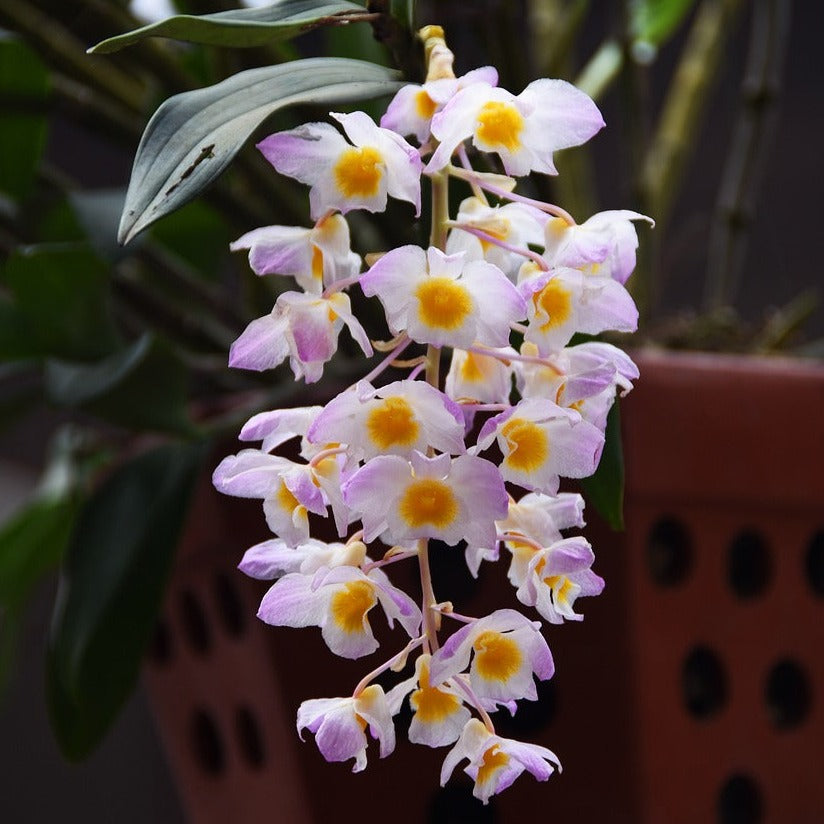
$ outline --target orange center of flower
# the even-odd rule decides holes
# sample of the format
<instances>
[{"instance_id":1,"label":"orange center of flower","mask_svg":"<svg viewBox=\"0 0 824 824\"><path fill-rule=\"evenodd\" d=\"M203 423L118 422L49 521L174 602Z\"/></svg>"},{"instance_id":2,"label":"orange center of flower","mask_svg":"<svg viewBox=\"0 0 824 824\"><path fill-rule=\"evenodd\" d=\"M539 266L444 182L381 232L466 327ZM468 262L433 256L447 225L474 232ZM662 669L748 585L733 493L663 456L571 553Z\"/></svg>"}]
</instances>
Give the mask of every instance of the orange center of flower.
<instances>
[{"instance_id":1,"label":"orange center of flower","mask_svg":"<svg viewBox=\"0 0 824 824\"><path fill-rule=\"evenodd\" d=\"M467 352L460 368L460 372L462 379L468 382L473 382L478 383L484 381L485 374L479 361L479 357L470 352Z\"/></svg>"},{"instance_id":2,"label":"orange center of flower","mask_svg":"<svg viewBox=\"0 0 824 824\"><path fill-rule=\"evenodd\" d=\"M573 588L571 580L565 576L555 575L543 579L545 584L553 591L553 598L556 604L566 604Z\"/></svg>"},{"instance_id":3,"label":"orange center of flower","mask_svg":"<svg viewBox=\"0 0 824 824\"><path fill-rule=\"evenodd\" d=\"M460 327L472 310L472 300L465 287L446 277L428 277L417 288L415 294L419 303L419 318L426 326L448 330L453 330Z\"/></svg>"},{"instance_id":4,"label":"orange center of flower","mask_svg":"<svg viewBox=\"0 0 824 824\"><path fill-rule=\"evenodd\" d=\"M546 331L562 324L568 320L571 314L572 305L571 292L556 278L552 278L541 291L532 296L536 310L544 313L548 319L540 327L541 331Z\"/></svg>"},{"instance_id":5,"label":"orange center of flower","mask_svg":"<svg viewBox=\"0 0 824 824\"><path fill-rule=\"evenodd\" d=\"M509 451L504 460L505 464L516 471L529 472L534 471L542 466L547 460L549 453L548 439L545 431L534 422L519 418L510 418L501 429L501 433L507 442Z\"/></svg>"},{"instance_id":6,"label":"orange center of flower","mask_svg":"<svg viewBox=\"0 0 824 824\"><path fill-rule=\"evenodd\" d=\"M346 149L340 156L334 168L334 177L338 188L345 197L371 197L377 194L380 182L383 175L383 159L379 151L372 147L366 147L358 148L352 147Z\"/></svg>"},{"instance_id":7,"label":"orange center of flower","mask_svg":"<svg viewBox=\"0 0 824 824\"><path fill-rule=\"evenodd\" d=\"M403 446L408 446L416 442L420 429L411 406L403 397L391 397L385 399L369 413L366 423L368 434L372 441L380 448L385 450L394 445Z\"/></svg>"},{"instance_id":8,"label":"orange center of flower","mask_svg":"<svg viewBox=\"0 0 824 824\"><path fill-rule=\"evenodd\" d=\"M317 280L321 280L323 275L323 253L319 247L313 245L312 250L312 257L311 264L312 276Z\"/></svg>"},{"instance_id":9,"label":"orange center of flower","mask_svg":"<svg viewBox=\"0 0 824 824\"><path fill-rule=\"evenodd\" d=\"M501 102L489 102L483 106L478 116L476 131L476 137L489 147L502 147L511 152L515 152L521 147L520 134L523 129L524 123L522 115L513 104Z\"/></svg>"},{"instance_id":10,"label":"orange center of flower","mask_svg":"<svg viewBox=\"0 0 824 824\"><path fill-rule=\"evenodd\" d=\"M487 631L480 634L473 644L475 652L475 666L479 675L486 680L506 681L518 671L522 663L522 654L516 642L497 631Z\"/></svg>"},{"instance_id":11,"label":"orange center of flower","mask_svg":"<svg viewBox=\"0 0 824 824\"><path fill-rule=\"evenodd\" d=\"M424 665L421 669L419 680L419 689L413 692L410 697L410 703L421 723L434 723L441 722L460 708L460 700L454 695L430 686L429 682L428 667Z\"/></svg>"},{"instance_id":12,"label":"orange center of flower","mask_svg":"<svg viewBox=\"0 0 824 824\"><path fill-rule=\"evenodd\" d=\"M343 588L336 593L331 600L331 614L335 622L342 631L351 634L364 632L364 616L376 604L376 598L372 586L365 581L354 581L345 584Z\"/></svg>"},{"instance_id":13,"label":"orange center of flower","mask_svg":"<svg viewBox=\"0 0 824 824\"><path fill-rule=\"evenodd\" d=\"M484 754L482 763L478 770L477 779L477 784L483 784L489 781L495 774L499 770L507 765L509 761L509 757L504 752L500 751L497 744L486 751Z\"/></svg>"},{"instance_id":14,"label":"orange center of flower","mask_svg":"<svg viewBox=\"0 0 824 824\"><path fill-rule=\"evenodd\" d=\"M299 502L292 492L288 488L285 483L281 480L276 496L276 500L281 508L290 513L300 506Z\"/></svg>"},{"instance_id":15,"label":"orange center of flower","mask_svg":"<svg viewBox=\"0 0 824 824\"><path fill-rule=\"evenodd\" d=\"M453 492L445 482L437 479L427 478L413 481L407 488L400 501L399 508L400 515L409 526L416 528L426 524L430 524L438 528L443 528L451 524L457 516L459 511L459 504Z\"/></svg>"},{"instance_id":16,"label":"orange center of flower","mask_svg":"<svg viewBox=\"0 0 824 824\"><path fill-rule=\"evenodd\" d=\"M425 90L419 90L415 96L415 108L419 117L428 120L432 117L438 105L431 98Z\"/></svg>"}]
</instances>

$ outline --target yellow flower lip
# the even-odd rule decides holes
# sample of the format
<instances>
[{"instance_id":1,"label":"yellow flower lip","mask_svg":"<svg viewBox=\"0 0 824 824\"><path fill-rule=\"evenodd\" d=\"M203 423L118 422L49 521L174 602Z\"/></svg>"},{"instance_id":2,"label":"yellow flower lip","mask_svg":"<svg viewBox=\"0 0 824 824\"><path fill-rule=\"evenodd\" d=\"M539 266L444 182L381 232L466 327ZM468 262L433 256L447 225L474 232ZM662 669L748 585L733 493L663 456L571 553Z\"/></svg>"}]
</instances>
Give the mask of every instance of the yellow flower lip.
<instances>
[{"instance_id":1,"label":"yellow flower lip","mask_svg":"<svg viewBox=\"0 0 824 824\"><path fill-rule=\"evenodd\" d=\"M561 325L568 321L572 312L572 292L556 278L551 278L541 290L533 295L532 299L536 310L544 313L547 319L540 327L540 331L544 332Z\"/></svg>"},{"instance_id":2,"label":"yellow flower lip","mask_svg":"<svg viewBox=\"0 0 824 824\"><path fill-rule=\"evenodd\" d=\"M418 314L422 323L429 327L451 331L460 328L473 309L472 299L465 286L448 277L435 276L425 278L416 289L415 294L418 300Z\"/></svg>"},{"instance_id":3,"label":"yellow flower lip","mask_svg":"<svg viewBox=\"0 0 824 824\"><path fill-rule=\"evenodd\" d=\"M473 646L475 653L475 667L479 675L486 680L492 680L504 682L511 678L521 667L523 660L522 652L515 641L496 631L488 630L483 632L475 639Z\"/></svg>"},{"instance_id":4,"label":"yellow flower lip","mask_svg":"<svg viewBox=\"0 0 824 824\"><path fill-rule=\"evenodd\" d=\"M534 422L524 418L512 417L501 428L501 434L507 442L510 450L504 459L504 463L513 470L525 472L533 472L545 464L549 454L549 445L547 435L543 428Z\"/></svg>"},{"instance_id":5,"label":"yellow flower lip","mask_svg":"<svg viewBox=\"0 0 824 824\"><path fill-rule=\"evenodd\" d=\"M364 197L373 197L378 193L379 187L384 174L384 162L381 154L375 147L365 146L360 148L354 147L348 148L342 152L333 170L335 182L339 191L347 198Z\"/></svg>"},{"instance_id":6,"label":"yellow flower lip","mask_svg":"<svg viewBox=\"0 0 824 824\"><path fill-rule=\"evenodd\" d=\"M417 528L428 524L440 529L450 526L457 518L460 508L457 498L446 482L432 478L414 479L406 489L399 503L399 512L403 520L412 528Z\"/></svg>"},{"instance_id":7,"label":"yellow flower lip","mask_svg":"<svg viewBox=\"0 0 824 824\"><path fill-rule=\"evenodd\" d=\"M410 403L402 397L388 397L383 400L370 411L366 421L366 428L370 439L379 449L386 450L394 446L409 447L415 443L420 433L420 427Z\"/></svg>"},{"instance_id":8,"label":"yellow flower lip","mask_svg":"<svg viewBox=\"0 0 824 824\"><path fill-rule=\"evenodd\" d=\"M336 625L344 632L348 634L363 633L366 613L376 604L377 599L372 585L365 581L352 581L345 584L333 597L330 604L330 613Z\"/></svg>"},{"instance_id":9,"label":"yellow flower lip","mask_svg":"<svg viewBox=\"0 0 824 824\"><path fill-rule=\"evenodd\" d=\"M499 147L513 153L521 149L520 135L524 126L524 118L515 106L511 103L496 101L491 101L484 105L478 115L475 137L490 147Z\"/></svg>"}]
</instances>

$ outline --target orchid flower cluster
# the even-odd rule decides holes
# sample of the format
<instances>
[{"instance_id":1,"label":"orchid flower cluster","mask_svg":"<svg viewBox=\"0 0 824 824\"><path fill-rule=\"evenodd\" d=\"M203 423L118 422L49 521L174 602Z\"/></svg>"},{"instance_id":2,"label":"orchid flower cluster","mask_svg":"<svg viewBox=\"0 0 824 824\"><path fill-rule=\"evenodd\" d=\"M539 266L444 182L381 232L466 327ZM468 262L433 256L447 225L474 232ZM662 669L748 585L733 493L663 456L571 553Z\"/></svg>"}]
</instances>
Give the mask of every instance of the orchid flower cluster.
<instances>
[{"instance_id":1,"label":"orchid flower cluster","mask_svg":"<svg viewBox=\"0 0 824 824\"><path fill-rule=\"evenodd\" d=\"M258 616L272 626L318 627L331 652L353 660L377 651L370 613L379 606L391 628L397 622L409 640L357 684L350 696L304 700L297 714L298 733L309 730L327 761L354 761L354 772L367 766L367 729L384 757L395 745L394 717L408 700L410 741L432 747L452 746L442 765L442 785L461 761L483 803L525 771L544 781L560 764L552 750L498 736L491 717L501 706L514 713L519 699L537 700L536 680L551 679L555 666L539 622L511 608L472 618L435 596L429 562L430 538L463 549L465 562L476 577L481 563L509 559L508 577L519 601L553 625L583 618L575 609L577 597L599 595L605 582L592 570L593 549L582 536L564 537L563 531L584 526L581 496L559 490L560 478L583 478L595 472L602 451L607 413L617 394L629 391L638 373L631 359L614 345L595 341L569 345L574 334L635 330L638 312L624 284L635 264L637 212L605 211L578 225L563 209L516 194L514 178L534 172L557 174L552 153L588 141L605 123L588 96L562 80L538 79L517 96L497 86L496 70L487 66L456 78L441 29L423 29L429 75L423 85L406 85L394 97L378 126L365 112L330 115L339 124L313 123L266 137L258 147L277 171L309 185L312 228L269 226L249 232L232 245L247 251L254 273L293 277L298 289L281 293L270 314L251 322L230 349L232 367L267 370L288 359L296 379L316 382L336 350L343 326L368 357L374 346L352 310L348 290L355 287L382 304L391 340L373 344L387 354L368 374L324 405L263 411L246 422L239 439L263 444L223 459L213 475L218 491L260 500L273 537L247 550L239 568L256 579L276 579L262 600ZM390 197L406 201L420 214L421 176L429 177L433 199L430 248L407 245L376 256L364 272L361 257L351 250L347 211L382 211ZM421 605L389 580L387 567L414 559L420 568ZM498 157L504 174L474 170L467 146ZM327 543L311 536L310 524L331 514L340 541ZM447 194L453 178L472 193L450 219ZM388 691L374 680L385 672L412 672ZM300 437L300 461L277 454L279 446ZM391 365L407 376L386 384L378 380ZM450 367L442 381L439 366L448 354ZM457 629L444 639L446 619Z\"/></svg>"}]
</instances>

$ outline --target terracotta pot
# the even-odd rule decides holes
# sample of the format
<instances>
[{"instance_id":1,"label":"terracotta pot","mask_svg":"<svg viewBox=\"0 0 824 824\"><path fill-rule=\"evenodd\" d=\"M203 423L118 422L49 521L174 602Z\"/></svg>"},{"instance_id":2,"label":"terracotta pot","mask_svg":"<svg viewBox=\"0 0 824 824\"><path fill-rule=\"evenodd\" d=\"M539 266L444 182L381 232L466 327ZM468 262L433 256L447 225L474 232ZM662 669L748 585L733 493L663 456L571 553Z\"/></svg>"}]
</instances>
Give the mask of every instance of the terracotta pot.
<instances>
[{"instance_id":1,"label":"terracotta pot","mask_svg":"<svg viewBox=\"0 0 824 824\"><path fill-rule=\"evenodd\" d=\"M824 369L792 361L696 355L644 355L637 392L630 394L624 407L627 491L626 530L628 616L637 767L633 781L638 789L640 822L747 824L824 821L824 789L819 774L824 752L824 499Z\"/></svg>"},{"instance_id":2,"label":"terracotta pot","mask_svg":"<svg viewBox=\"0 0 824 824\"><path fill-rule=\"evenodd\" d=\"M586 621L546 629L558 670L537 704L524 703L514 720L500 719L500 733L546 745L560 755L565 771L542 785L525 776L486 808L473 801L469 779L457 773L445 790L437 787L443 751L409 745L399 730L397 752L383 761L370 748L367 772L353 776L346 766L325 763L310 740L301 744L294 731L295 711L303 698L347 694L371 664L333 659L315 630L272 630L253 617L264 588L233 569L245 548L266 536L259 504L226 499L204 486L183 546L146 678L165 744L191 824L348 821L377 822L517 821L532 816L611 822L758 824L821 821L824 790L816 775L824 753L824 716L816 693L824 687L824 486L819 475L824 464L824 370L786 361L640 354L642 380L622 405L627 469L626 533L612 534L589 512L588 536L596 548L596 570L608 580L604 595L580 602ZM502 606L518 606L502 565L486 564L477 583L466 573L458 550L441 547L432 552L436 591L448 592L460 611L477 614ZM398 581L414 593L415 581Z\"/></svg>"}]
</instances>

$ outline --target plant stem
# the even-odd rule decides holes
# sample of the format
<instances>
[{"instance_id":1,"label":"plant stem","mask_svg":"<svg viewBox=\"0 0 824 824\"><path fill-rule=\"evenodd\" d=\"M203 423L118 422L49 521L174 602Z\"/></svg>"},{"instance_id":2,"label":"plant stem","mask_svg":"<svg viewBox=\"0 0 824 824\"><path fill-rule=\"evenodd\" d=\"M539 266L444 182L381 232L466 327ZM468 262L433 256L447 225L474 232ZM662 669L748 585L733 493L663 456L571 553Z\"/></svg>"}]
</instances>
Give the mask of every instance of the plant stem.
<instances>
[{"instance_id":1,"label":"plant stem","mask_svg":"<svg viewBox=\"0 0 824 824\"><path fill-rule=\"evenodd\" d=\"M428 539L420 539L418 543L418 554L422 594L421 608L427 648L430 653L434 653L439 647L437 632L440 626L440 613L433 608L437 603L432 582L428 553ZM445 170L432 175L431 182L432 221L430 235L430 245L445 250L449 218L448 195L449 178ZM426 381L437 390L440 384L440 348L430 344L427 349Z\"/></svg>"},{"instance_id":2,"label":"plant stem","mask_svg":"<svg viewBox=\"0 0 824 824\"><path fill-rule=\"evenodd\" d=\"M656 220L657 230L651 243L646 243L645 261L640 261L632 291L642 315L646 315L654 301L652 274L655 265L649 265L654 254L653 247L659 248L691 153L696 143L701 120L709 102L711 85L723 57L723 44L732 27L733 19L741 0L704 0L696 15L674 77L672 81L648 151L642 165L639 186L643 201L641 210Z\"/></svg>"},{"instance_id":3,"label":"plant stem","mask_svg":"<svg viewBox=\"0 0 824 824\"><path fill-rule=\"evenodd\" d=\"M103 66L99 60L88 56L84 46L69 30L25 0L4 0L0 9L0 20L6 20L53 63L90 86L118 100L131 110L141 112L145 101L145 90L144 85L109 63Z\"/></svg>"},{"instance_id":4,"label":"plant stem","mask_svg":"<svg viewBox=\"0 0 824 824\"><path fill-rule=\"evenodd\" d=\"M777 125L777 102L781 86L784 58L789 35L791 3L787 0L756 0L752 13L750 46L743 84L741 110L736 122L724 169L710 237L704 304L707 311L716 311L734 300L746 251L749 233L754 215L756 194L763 177L768 153Z\"/></svg>"}]
</instances>

